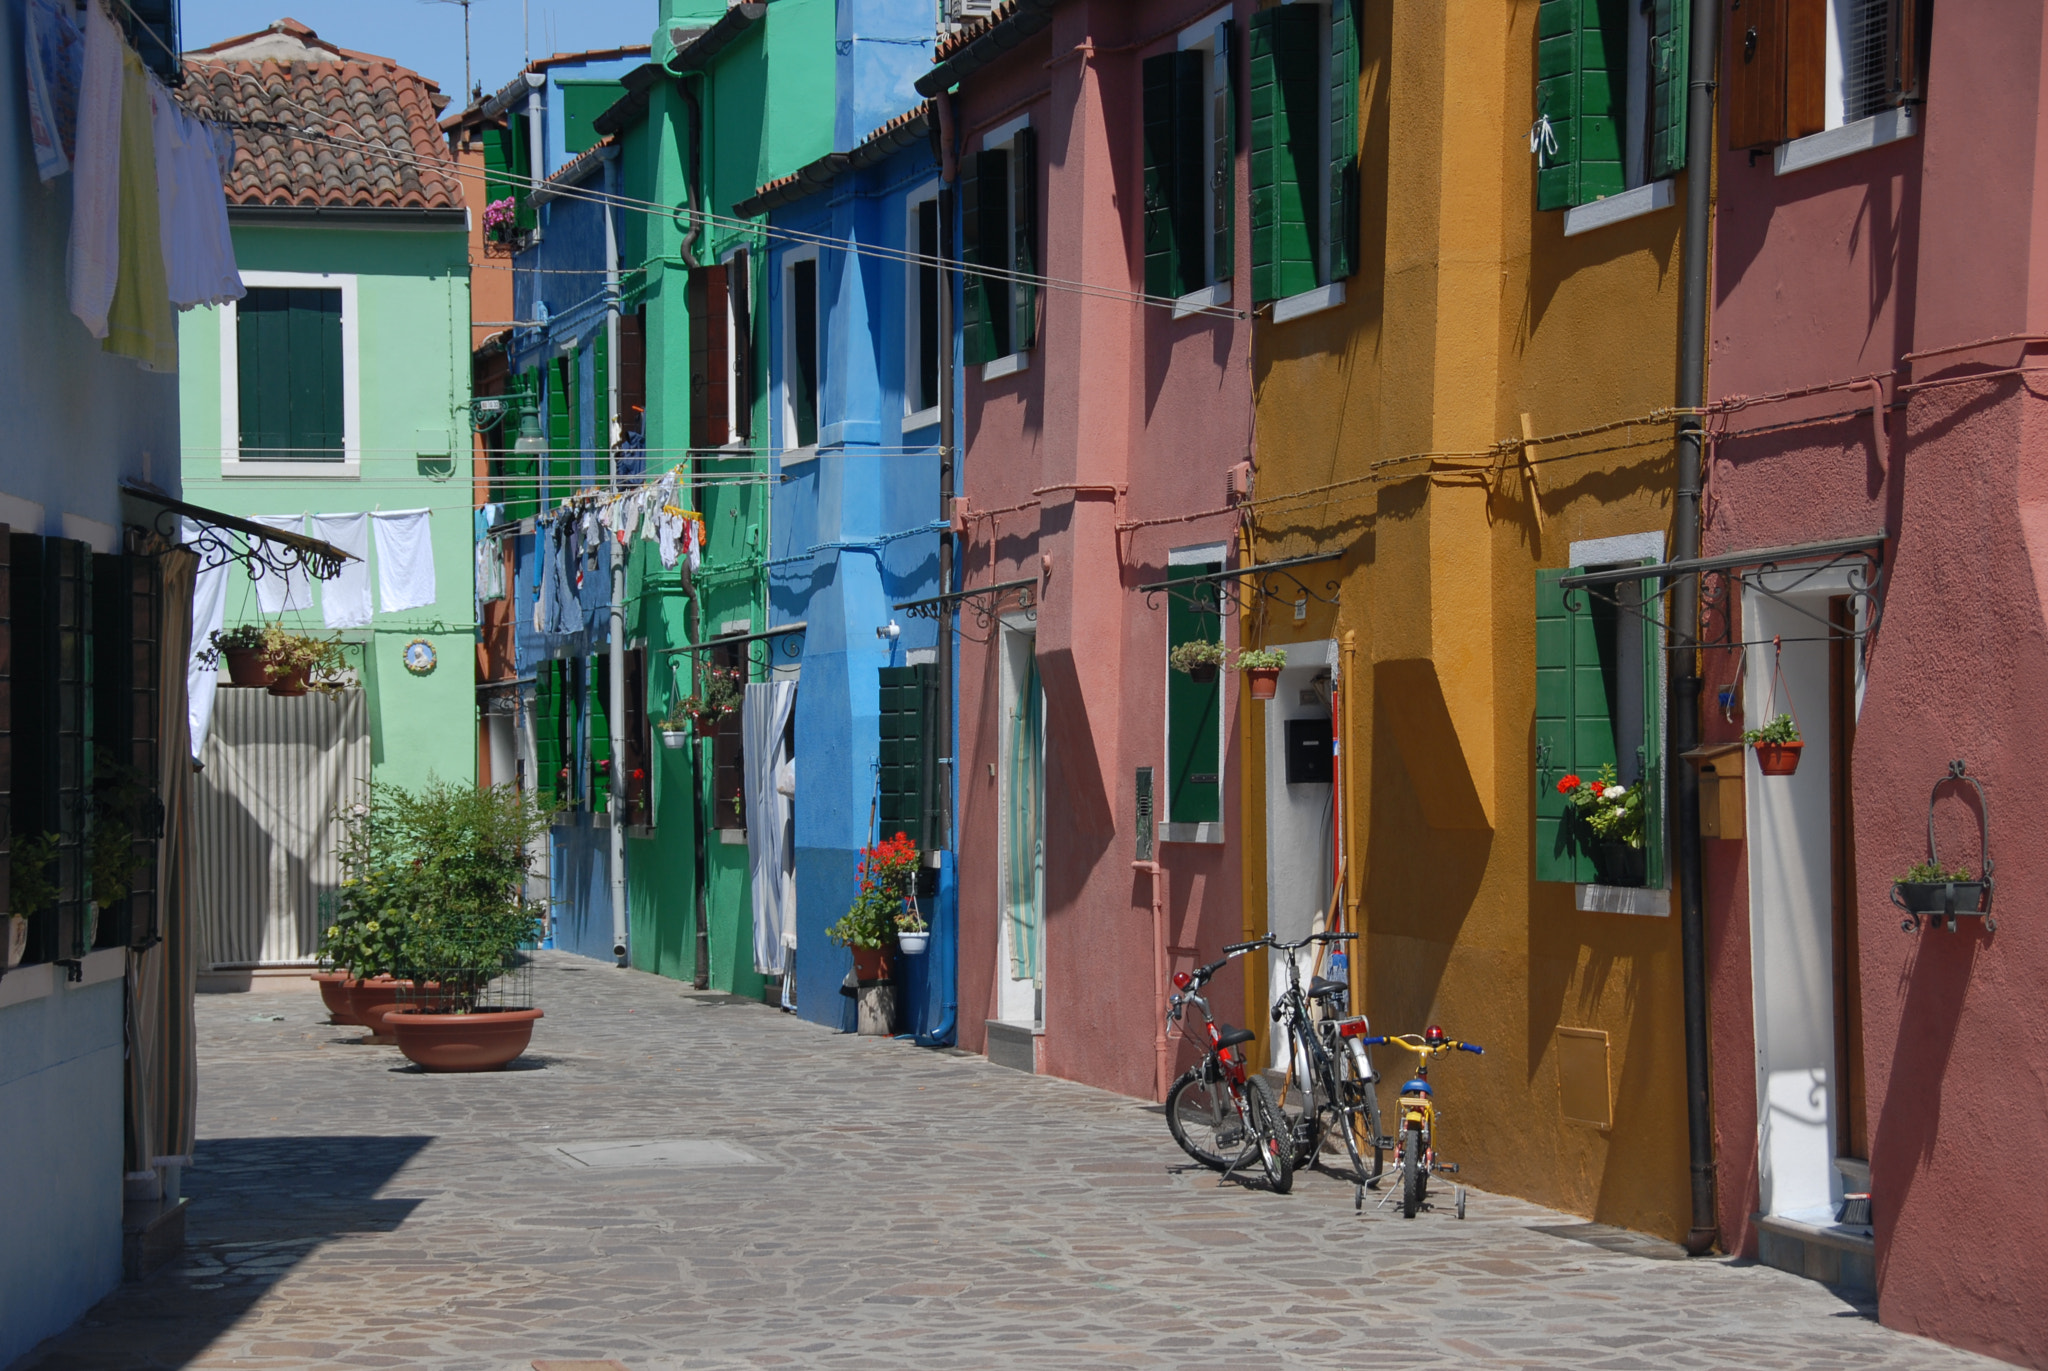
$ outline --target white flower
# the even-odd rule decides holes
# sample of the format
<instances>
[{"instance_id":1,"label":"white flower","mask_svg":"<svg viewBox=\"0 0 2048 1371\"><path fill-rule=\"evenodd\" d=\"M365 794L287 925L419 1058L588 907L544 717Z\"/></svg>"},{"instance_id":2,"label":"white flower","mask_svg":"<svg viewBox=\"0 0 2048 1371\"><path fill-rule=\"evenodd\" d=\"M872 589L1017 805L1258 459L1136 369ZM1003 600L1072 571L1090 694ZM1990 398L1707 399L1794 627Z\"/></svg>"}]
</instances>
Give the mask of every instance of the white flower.
<instances>
[{"instance_id":1,"label":"white flower","mask_svg":"<svg viewBox=\"0 0 2048 1371\"><path fill-rule=\"evenodd\" d=\"M1625 817L1625 812L1621 807L1616 807L1610 811L1612 818L1618 821Z\"/></svg>"},{"instance_id":2,"label":"white flower","mask_svg":"<svg viewBox=\"0 0 2048 1371\"><path fill-rule=\"evenodd\" d=\"M1608 797L1615 797L1627 794L1627 787L1622 785L1617 784L1606 787L1605 794Z\"/></svg>"}]
</instances>

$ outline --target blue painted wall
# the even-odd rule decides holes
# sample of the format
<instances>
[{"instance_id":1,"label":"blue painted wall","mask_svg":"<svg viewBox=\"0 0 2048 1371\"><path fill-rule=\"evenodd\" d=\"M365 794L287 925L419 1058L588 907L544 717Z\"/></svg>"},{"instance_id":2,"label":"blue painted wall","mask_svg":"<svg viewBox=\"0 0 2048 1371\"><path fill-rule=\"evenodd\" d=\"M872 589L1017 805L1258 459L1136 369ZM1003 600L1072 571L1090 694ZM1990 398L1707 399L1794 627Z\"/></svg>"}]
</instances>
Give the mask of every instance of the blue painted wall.
<instances>
[{"instance_id":1,"label":"blue painted wall","mask_svg":"<svg viewBox=\"0 0 2048 1371\"><path fill-rule=\"evenodd\" d=\"M883 125L922 102L914 87L915 79L929 69L934 47L934 7L929 0L839 0L836 17L837 101L834 149L849 151Z\"/></svg>"}]
</instances>

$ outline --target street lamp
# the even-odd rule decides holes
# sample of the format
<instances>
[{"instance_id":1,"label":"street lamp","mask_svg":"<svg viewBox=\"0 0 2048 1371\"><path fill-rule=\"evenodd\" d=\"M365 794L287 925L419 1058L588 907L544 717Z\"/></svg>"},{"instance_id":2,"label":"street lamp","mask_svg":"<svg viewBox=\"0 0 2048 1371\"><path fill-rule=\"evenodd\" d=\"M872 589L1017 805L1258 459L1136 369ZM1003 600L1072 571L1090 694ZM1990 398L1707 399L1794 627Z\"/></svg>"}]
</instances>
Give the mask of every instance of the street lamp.
<instances>
[{"instance_id":1,"label":"street lamp","mask_svg":"<svg viewBox=\"0 0 2048 1371\"><path fill-rule=\"evenodd\" d=\"M548 452L548 443L541 431L537 415L530 410L521 416L519 431L512 450L516 458L523 462L530 459L532 463L532 494L538 499L542 493L541 489L542 467L540 458Z\"/></svg>"}]
</instances>

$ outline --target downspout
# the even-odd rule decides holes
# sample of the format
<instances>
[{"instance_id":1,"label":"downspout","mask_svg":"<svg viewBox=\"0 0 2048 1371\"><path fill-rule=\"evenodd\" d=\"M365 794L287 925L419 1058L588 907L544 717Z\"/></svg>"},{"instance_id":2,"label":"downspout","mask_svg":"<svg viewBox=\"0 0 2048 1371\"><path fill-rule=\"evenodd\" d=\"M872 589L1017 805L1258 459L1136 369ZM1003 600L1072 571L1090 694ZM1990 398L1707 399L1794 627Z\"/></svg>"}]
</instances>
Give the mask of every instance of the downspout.
<instances>
[{"instance_id":1,"label":"downspout","mask_svg":"<svg viewBox=\"0 0 2048 1371\"><path fill-rule=\"evenodd\" d=\"M1155 1016L1155 1096L1164 1101L1169 1083L1169 1063L1166 1018L1163 1011L1168 995L1165 902L1167 874L1157 860L1132 862L1133 869L1149 874L1155 978L1155 1002L1162 1010Z\"/></svg>"},{"instance_id":2,"label":"downspout","mask_svg":"<svg viewBox=\"0 0 2048 1371\"><path fill-rule=\"evenodd\" d=\"M626 773L625 706L625 618L626 564L631 545L624 539L614 539L610 552L611 571L608 716L612 770L610 789L610 875L614 954L621 968L629 965L625 833L625 796L632 782ZM609 422L614 450L619 430L618 251L611 198L618 173L616 157L605 164L607 197L604 206L606 275L609 298L607 312L607 385ZM611 470L611 483L616 489L617 471Z\"/></svg>"},{"instance_id":3,"label":"downspout","mask_svg":"<svg viewBox=\"0 0 2048 1371\"><path fill-rule=\"evenodd\" d=\"M1699 611L1697 575L1685 575L1673 587L1671 650L1672 703L1667 721L1666 765L1676 799L1672 819L1678 867L1692 1223L1684 1245L1693 1256L1709 1252L1718 1238L1711 1106L1698 776L1696 768L1679 760L1697 746L1701 687L1697 658ZM1701 416L1684 412L1702 407L1705 393L1716 105L1715 67L1721 15L1718 0L1694 0L1688 97L1687 181L1677 406L1681 409L1671 559L1686 560L1699 557L1704 431Z\"/></svg>"},{"instance_id":4,"label":"downspout","mask_svg":"<svg viewBox=\"0 0 2048 1371\"><path fill-rule=\"evenodd\" d=\"M545 87L546 77L537 72L529 71L525 74L530 92L524 105L528 124L529 160L529 192L540 187L544 180L544 158L542 142L544 134L543 103L540 91ZM545 234L537 211L529 242L536 243L541 242Z\"/></svg>"},{"instance_id":5,"label":"downspout","mask_svg":"<svg viewBox=\"0 0 2048 1371\"><path fill-rule=\"evenodd\" d=\"M616 220L617 202L622 173L616 155L605 161L606 202L603 207L604 214L607 300L607 387L610 447L616 450L623 437L620 348L620 259ZM610 484L615 491L618 487L618 473L614 465L610 473Z\"/></svg>"},{"instance_id":6,"label":"downspout","mask_svg":"<svg viewBox=\"0 0 2048 1371\"><path fill-rule=\"evenodd\" d=\"M701 103L687 76L678 79L678 89L689 116L689 168L685 186L688 222L679 247L679 255L687 269L694 270L702 266L697 256L697 246L701 232L702 153L704 138ZM689 73L698 77L703 73Z\"/></svg>"},{"instance_id":7,"label":"downspout","mask_svg":"<svg viewBox=\"0 0 2048 1371\"><path fill-rule=\"evenodd\" d=\"M1365 932L1360 923L1360 865L1348 862L1349 841L1346 831L1340 828L1338 837L1346 856L1341 866L1346 904L1344 929L1359 934L1348 950L1352 1004L1364 1012L1368 987L1366 971L1368 945ZM1355 630L1346 630L1341 641L1341 680L1348 682L1354 678L1357 644ZM1345 756L1351 753L1350 712L1344 716L1344 732L1337 738Z\"/></svg>"}]
</instances>

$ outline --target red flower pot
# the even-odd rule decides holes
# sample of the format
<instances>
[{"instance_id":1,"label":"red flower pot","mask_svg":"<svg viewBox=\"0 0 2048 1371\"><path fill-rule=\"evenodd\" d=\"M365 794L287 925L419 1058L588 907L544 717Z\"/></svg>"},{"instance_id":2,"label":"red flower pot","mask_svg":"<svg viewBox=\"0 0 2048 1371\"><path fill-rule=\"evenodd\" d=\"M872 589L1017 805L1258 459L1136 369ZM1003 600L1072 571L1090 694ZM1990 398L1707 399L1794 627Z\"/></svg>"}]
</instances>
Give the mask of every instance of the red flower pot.
<instances>
[{"instance_id":1,"label":"red flower pot","mask_svg":"<svg viewBox=\"0 0 2048 1371\"><path fill-rule=\"evenodd\" d=\"M268 693L279 696L297 697L307 694L309 690L309 669L301 668L288 673L275 675L270 681L267 687Z\"/></svg>"},{"instance_id":2,"label":"red flower pot","mask_svg":"<svg viewBox=\"0 0 2048 1371\"><path fill-rule=\"evenodd\" d=\"M533 1023L544 1015L540 1009L489 1011L464 1014L435 1014L406 1004L387 1012L386 1025L395 1035L404 1056L431 1072L473 1072L499 1069L520 1055L531 1041Z\"/></svg>"},{"instance_id":3,"label":"red flower pot","mask_svg":"<svg viewBox=\"0 0 2048 1371\"><path fill-rule=\"evenodd\" d=\"M1280 668L1248 668L1246 674L1250 683L1251 697L1256 700L1270 700L1275 697Z\"/></svg>"},{"instance_id":4,"label":"red flower pot","mask_svg":"<svg viewBox=\"0 0 2048 1371\"><path fill-rule=\"evenodd\" d=\"M350 1003L349 988L353 983L346 973L318 973L312 977L319 986L323 1002L330 1015L330 1023L337 1025L354 1025L361 1022L354 1017Z\"/></svg>"},{"instance_id":5,"label":"red flower pot","mask_svg":"<svg viewBox=\"0 0 2048 1371\"><path fill-rule=\"evenodd\" d=\"M406 988L401 982L387 976L349 983L347 992L353 1022L370 1029L370 1041L388 1043L392 1041L383 1024L383 1014L399 1004L402 990Z\"/></svg>"},{"instance_id":6,"label":"red flower pot","mask_svg":"<svg viewBox=\"0 0 2048 1371\"><path fill-rule=\"evenodd\" d=\"M884 948L869 948L856 946L851 949L856 979L862 982L873 982L885 979L889 970L888 951Z\"/></svg>"},{"instance_id":7,"label":"red flower pot","mask_svg":"<svg viewBox=\"0 0 2048 1371\"><path fill-rule=\"evenodd\" d=\"M1797 768L1803 743L1795 742L1760 742L1753 744L1760 771L1763 775L1786 776L1794 774Z\"/></svg>"},{"instance_id":8,"label":"red flower pot","mask_svg":"<svg viewBox=\"0 0 2048 1371\"><path fill-rule=\"evenodd\" d=\"M269 682L269 673L263 648L230 648L224 650L232 686L240 687L266 687Z\"/></svg>"}]
</instances>

